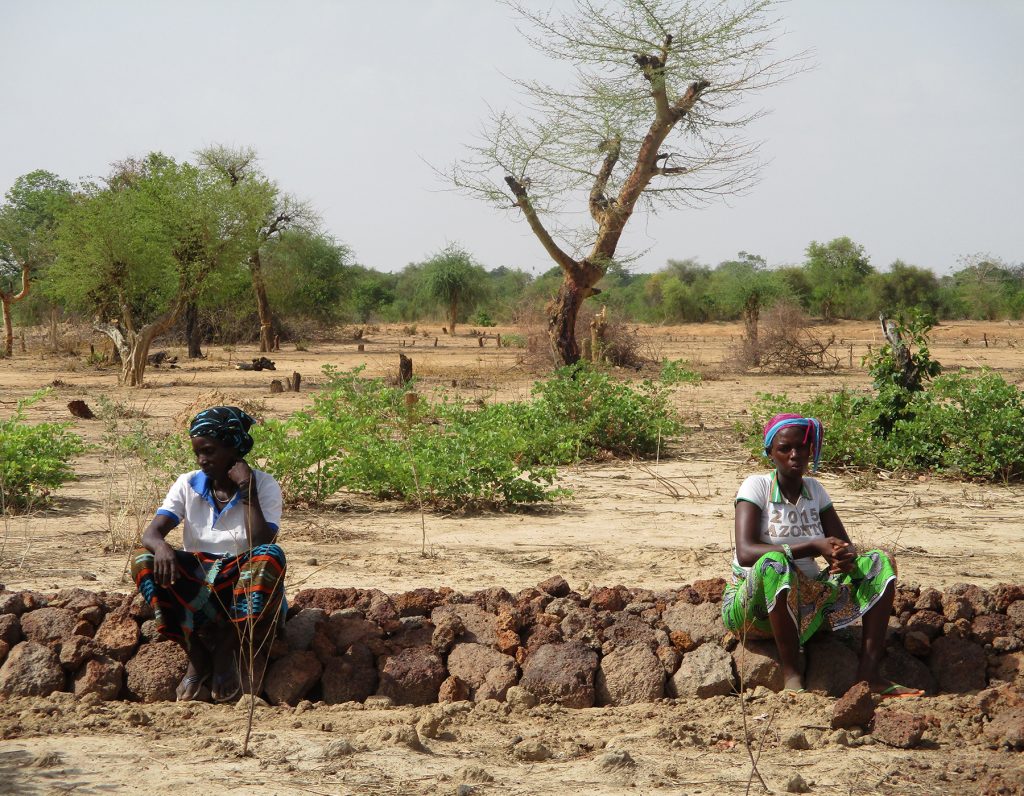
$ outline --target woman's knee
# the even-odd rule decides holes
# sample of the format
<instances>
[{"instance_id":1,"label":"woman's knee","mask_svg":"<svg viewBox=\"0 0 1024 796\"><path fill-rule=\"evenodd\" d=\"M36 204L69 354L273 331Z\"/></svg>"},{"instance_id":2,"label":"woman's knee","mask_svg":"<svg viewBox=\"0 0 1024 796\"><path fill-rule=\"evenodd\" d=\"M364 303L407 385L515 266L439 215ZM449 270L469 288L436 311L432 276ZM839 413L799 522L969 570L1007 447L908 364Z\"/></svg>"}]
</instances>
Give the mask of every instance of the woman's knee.
<instances>
[{"instance_id":1,"label":"woman's knee","mask_svg":"<svg viewBox=\"0 0 1024 796\"><path fill-rule=\"evenodd\" d=\"M141 575L147 572L151 572L154 564L154 554L144 547L138 547L132 551L130 570L133 580L137 583Z\"/></svg>"},{"instance_id":2,"label":"woman's knee","mask_svg":"<svg viewBox=\"0 0 1024 796\"><path fill-rule=\"evenodd\" d=\"M282 567L286 565L286 557L282 548L275 543L260 545L252 549L252 556L268 556L276 560Z\"/></svg>"}]
</instances>

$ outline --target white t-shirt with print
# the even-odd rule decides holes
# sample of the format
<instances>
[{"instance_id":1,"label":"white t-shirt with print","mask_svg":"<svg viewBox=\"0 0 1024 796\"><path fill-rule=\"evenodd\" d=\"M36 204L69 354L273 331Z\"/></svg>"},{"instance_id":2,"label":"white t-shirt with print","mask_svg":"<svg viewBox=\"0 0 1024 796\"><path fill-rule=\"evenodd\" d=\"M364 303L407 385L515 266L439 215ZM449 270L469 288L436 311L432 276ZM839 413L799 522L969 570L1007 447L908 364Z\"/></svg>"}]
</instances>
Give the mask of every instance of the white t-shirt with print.
<instances>
[{"instance_id":1,"label":"white t-shirt with print","mask_svg":"<svg viewBox=\"0 0 1024 796\"><path fill-rule=\"evenodd\" d=\"M795 505L789 502L780 490L775 471L768 474L749 476L739 488L735 500L749 502L761 510L760 543L777 545L802 543L814 538L823 538L825 534L821 521L821 513L832 506L832 501L823 486L815 478L807 477L802 478L802 494ZM796 559L795 563L808 577L816 578L821 570L815 557ZM748 572L749 568L740 566L734 554L734 566Z\"/></svg>"},{"instance_id":2,"label":"white t-shirt with print","mask_svg":"<svg viewBox=\"0 0 1024 796\"><path fill-rule=\"evenodd\" d=\"M179 476L156 514L172 518L176 525L183 522L183 549L189 552L202 552L220 555L237 555L247 550L249 545L244 525L246 512L238 494L221 510L213 499L210 480L200 469ZM252 488L257 490L260 506L268 526L276 533L279 527L282 510L282 496L280 486L272 476L262 471L253 469Z\"/></svg>"}]
</instances>

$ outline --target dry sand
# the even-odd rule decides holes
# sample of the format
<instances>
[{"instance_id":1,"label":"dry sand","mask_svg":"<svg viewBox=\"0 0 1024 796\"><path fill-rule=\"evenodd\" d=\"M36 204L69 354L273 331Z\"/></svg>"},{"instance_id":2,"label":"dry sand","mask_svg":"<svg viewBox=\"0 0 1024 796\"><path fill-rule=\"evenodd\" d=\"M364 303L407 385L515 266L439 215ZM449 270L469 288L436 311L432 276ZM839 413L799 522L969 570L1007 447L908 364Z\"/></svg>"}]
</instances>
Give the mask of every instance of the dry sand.
<instances>
[{"instance_id":1,"label":"dry sand","mask_svg":"<svg viewBox=\"0 0 1024 796\"><path fill-rule=\"evenodd\" d=\"M508 715L502 706L487 704L446 716L420 753L366 732L391 724L414 724L441 708L364 709L360 706L257 708L251 756L239 757L245 717L232 706L81 704L65 694L48 699L0 704L0 793L208 792L213 788L264 793L455 793L464 782L480 793L744 793L750 771L738 698L575 711L545 708ZM828 329L844 344L842 369L826 376L764 376L733 373L724 365L741 332L735 324L704 324L648 330L652 348L662 357L687 359L707 376L701 384L675 387L672 396L691 430L659 463L612 462L565 469L560 480L574 496L553 506L512 513L426 514L424 535L419 512L351 497L324 511L289 510L280 537L289 556L288 591L317 586L370 586L393 592L446 585L465 592L498 584L515 591L559 572L579 591L592 584L658 588L728 573L733 495L744 476L763 467L744 453L733 431L759 391L804 396L845 385L866 389L869 381L859 358L880 340L875 325L844 322ZM971 697L922 699L901 707L936 717L923 748L911 753L871 744L844 747L828 740L829 701L821 696L765 696L749 705L750 734L765 745L759 769L772 790L780 793L797 773L818 793L975 793L1022 786L1020 755L988 749L974 738ZM855 541L890 545L898 556L901 580L938 587L962 580L989 587L1000 581L1019 582L1024 558L1022 487L893 476L825 473L822 478ZM238 372L232 364L256 355L254 348L210 349L208 359L173 370L150 368L144 391L118 388L114 371L84 364L90 338L101 349L102 338L66 330L66 338L80 355L41 356L31 335L28 352L0 362L0 413L8 415L15 400L59 379L60 386L29 411L32 420L68 419L67 401L80 397L94 406L100 394L142 410L154 428L171 430L183 412L217 392L231 400L262 401L269 417L284 417L310 400L309 393L270 395L270 378L299 370L313 388L324 363L346 368L365 363L371 375L395 371L400 341L413 336L397 328L368 333L363 354L352 344L325 344L274 353L278 374ZM127 591L124 551L112 551L110 495L124 488L96 448L75 464L81 479L64 488L51 511L4 520L0 580L9 589L79 587ZM452 389L472 399L495 400L527 396L533 379L514 349L480 348L470 336L439 339L429 323L408 349L426 389ZM1024 325L1001 323L948 323L936 329L931 350L946 367L994 368L1015 384L1024 382ZM518 761L511 744L519 737L542 740L553 756L542 762ZM76 430L94 444L103 436L100 421L75 420ZM793 752L781 740L802 727L813 748ZM324 747L343 738L357 751L324 760ZM627 750L635 764L618 765L608 750ZM139 485L160 492L166 485Z\"/></svg>"}]
</instances>

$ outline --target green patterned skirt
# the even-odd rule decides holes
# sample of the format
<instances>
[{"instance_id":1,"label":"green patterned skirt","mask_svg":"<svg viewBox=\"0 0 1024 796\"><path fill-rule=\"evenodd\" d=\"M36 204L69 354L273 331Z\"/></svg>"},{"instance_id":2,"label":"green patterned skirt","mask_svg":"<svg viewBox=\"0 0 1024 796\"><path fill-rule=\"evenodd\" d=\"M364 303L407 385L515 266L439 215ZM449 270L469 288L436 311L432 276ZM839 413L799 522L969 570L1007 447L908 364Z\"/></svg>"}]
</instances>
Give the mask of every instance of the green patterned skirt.
<instances>
[{"instance_id":1,"label":"green patterned skirt","mask_svg":"<svg viewBox=\"0 0 1024 796\"><path fill-rule=\"evenodd\" d=\"M832 575L826 570L812 580L781 552L771 552L761 556L748 573L734 567L734 583L726 588L722 603L722 617L726 628L741 638L772 638L772 632L768 615L775 607L777 599L784 593L789 613L797 627L801 646L827 622L831 629L837 630L855 622L876 604L889 584L897 578L895 565L884 551L872 550L855 557L853 569L847 573Z\"/></svg>"}]
</instances>

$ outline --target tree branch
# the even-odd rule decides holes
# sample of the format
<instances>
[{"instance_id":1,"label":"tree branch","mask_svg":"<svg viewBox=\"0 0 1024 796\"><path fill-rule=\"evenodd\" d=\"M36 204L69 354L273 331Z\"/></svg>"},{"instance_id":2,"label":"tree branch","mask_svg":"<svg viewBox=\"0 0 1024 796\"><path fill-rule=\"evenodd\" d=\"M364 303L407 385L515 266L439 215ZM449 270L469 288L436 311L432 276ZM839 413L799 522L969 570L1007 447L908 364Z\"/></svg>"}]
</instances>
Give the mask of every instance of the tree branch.
<instances>
[{"instance_id":1,"label":"tree branch","mask_svg":"<svg viewBox=\"0 0 1024 796\"><path fill-rule=\"evenodd\" d=\"M618 135L602 143L602 148L606 154L603 162L590 193L589 208L594 221L600 224L605 216L611 204L605 193L609 179L621 153L621 139Z\"/></svg>"},{"instance_id":2,"label":"tree branch","mask_svg":"<svg viewBox=\"0 0 1024 796\"><path fill-rule=\"evenodd\" d=\"M560 248L543 225L531 203L526 191L522 184L510 175L506 175L505 180L516 199L516 204L522 211L531 229L550 256L565 272L574 273L579 270L579 265L576 261Z\"/></svg>"}]
</instances>

